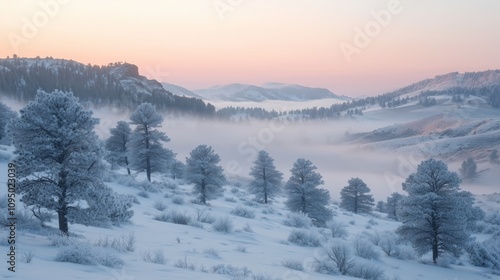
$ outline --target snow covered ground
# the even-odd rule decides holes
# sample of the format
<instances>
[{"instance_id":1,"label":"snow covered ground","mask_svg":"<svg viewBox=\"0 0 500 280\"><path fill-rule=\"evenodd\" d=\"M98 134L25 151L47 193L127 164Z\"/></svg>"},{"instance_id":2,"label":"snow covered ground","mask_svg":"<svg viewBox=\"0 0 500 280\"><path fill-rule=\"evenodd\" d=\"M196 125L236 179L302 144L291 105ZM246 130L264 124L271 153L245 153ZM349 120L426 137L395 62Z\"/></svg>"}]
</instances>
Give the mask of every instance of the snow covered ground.
<instances>
[{"instance_id":1,"label":"snow covered ground","mask_svg":"<svg viewBox=\"0 0 500 280\"><path fill-rule=\"evenodd\" d=\"M91 245L91 254L106 254L123 260L123 266L113 268L101 265L86 265L56 262L55 258L59 251L67 247L50 245L60 239L53 236L44 236L41 230L18 230L16 238L16 248L17 260L15 273L8 271L5 259L7 230L3 227L0 233L3 268L0 273L4 279L100 279L104 280L163 279L332 279L331 275L320 274L312 270L313 259L319 256L319 247L301 247L286 240L294 228L283 224L288 212L283 205L284 198L280 197L270 206L256 204L243 186L234 183L226 186L224 197L211 201L209 207L191 203L191 186L159 176L154 176L160 191L139 194L144 176L140 175L133 180L124 175L124 169L107 180L107 184L117 192L137 196L137 203L133 205L134 214L131 224L110 228L99 228L70 224L71 237L69 243L78 243L82 250ZM429 257L402 259L386 256L382 249L375 246L378 258L373 260L355 259L359 262L367 262L383 270L386 279L465 279L469 280L490 279L500 279L499 276L487 274L483 268L471 266L465 257L454 264L443 267L428 264ZM356 215L340 210L336 205L330 205L335 214L334 219L345 226L348 234L345 238L346 242L351 242L361 233L368 240L374 240L398 227L399 223L385 219L383 214L377 212L373 215ZM109 248L101 248L94 245L115 239L127 240L130 235L135 236L135 251L124 252ZM200 212L207 216L206 220L228 217L234 228L229 233L217 232L209 222L195 222ZM154 217L174 211L189 216L192 222L188 225L159 221ZM231 214L231 210L239 206L243 207L256 216L252 218L241 217ZM2 147L1 169L5 170L11 150ZM489 211L500 208L500 200L484 198ZM147 257L164 256L164 263L152 263ZM284 263L300 264L304 269L296 270L285 267ZM48 225L54 229L58 226L55 220ZM339 279L354 279L346 276L334 276ZM29 263L25 262L30 253L33 257ZM24 207L18 201L17 208L22 211ZM6 184L4 176L0 184ZM322 235L330 235L325 230Z\"/></svg>"}]
</instances>

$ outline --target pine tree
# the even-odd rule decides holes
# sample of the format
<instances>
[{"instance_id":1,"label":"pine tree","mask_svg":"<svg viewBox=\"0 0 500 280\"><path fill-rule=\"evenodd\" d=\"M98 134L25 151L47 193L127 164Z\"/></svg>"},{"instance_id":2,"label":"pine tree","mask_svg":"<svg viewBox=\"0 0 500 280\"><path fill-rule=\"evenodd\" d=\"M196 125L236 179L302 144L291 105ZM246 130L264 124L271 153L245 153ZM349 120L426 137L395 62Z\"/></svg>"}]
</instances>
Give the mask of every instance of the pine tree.
<instances>
[{"instance_id":1,"label":"pine tree","mask_svg":"<svg viewBox=\"0 0 500 280\"><path fill-rule=\"evenodd\" d=\"M169 142L170 140L168 136L163 132L158 131L156 128L160 127L163 121L163 117L157 112L154 106L149 103L143 103L137 107L137 109L130 115L131 124L136 125L136 127L131 135L128 148L131 168L139 172L145 171L148 181L151 181L151 174L157 172L165 172L168 166L168 162L172 160L173 153L162 146L162 142Z\"/></svg>"},{"instance_id":2,"label":"pine tree","mask_svg":"<svg viewBox=\"0 0 500 280\"><path fill-rule=\"evenodd\" d=\"M376 210L381 213L386 213L387 209L387 205L386 202L382 201L378 201L376 205Z\"/></svg>"},{"instance_id":3,"label":"pine tree","mask_svg":"<svg viewBox=\"0 0 500 280\"><path fill-rule=\"evenodd\" d=\"M387 217L394 220L399 221L398 215L397 213L398 209L398 205L399 203L404 197L403 195L396 192L392 193L390 197L387 197L386 207Z\"/></svg>"},{"instance_id":4,"label":"pine tree","mask_svg":"<svg viewBox=\"0 0 500 280\"><path fill-rule=\"evenodd\" d=\"M103 152L100 141L94 131L94 127L98 123L98 119L92 117L92 111L85 111L83 107L72 93L55 92L49 93L38 91L36 98L20 111L20 118L14 119L8 126L17 154L16 163L18 179L17 191L22 195L22 200L25 205L43 208L58 212L59 230L64 234L68 234L68 218L72 219L72 213L76 213L80 208L78 202L84 200L90 201L89 193L99 189L101 176Z\"/></svg>"},{"instance_id":5,"label":"pine tree","mask_svg":"<svg viewBox=\"0 0 500 280\"><path fill-rule=\"evenodd\" d=\"M212 147L205 145L200 145L190 152L190 157L186 159L186 180L194 185L193 193L197 195L201 204L206 204L207 200L216 198L222 195L222 186L226 180L223 174L223 169L219 165L220 161L220 157L214 153Z\"/></svg>"},{"instance_id":6,"label":"pine tree","mask_svg":"<svg viewBox=\"0 0 500 280\"><path fill-rule=\"evenodd\" d=\"M110 129L110 136L105 142L105 147L109 152L108 159L113 163L115 163L122 167L126 167L129 175L131 174L129 164L128 154L128 150L127 145L129 141L131 133L131 129L128 123L124 121L119 121L115 128Z\"/></svg>"},{"instance_id":7,"label":"pine tree","mask_svg":"<svg viewBox=\"0 0 500 280\"><path fill-rule=\"evenodd\" d=\"M367 186L361 179L357 178L351 178L348 182L348 186L345 186L341 191L341 198L340 207L352 212L357 213L366 213L371 212L372 208L374 205L374 200L372 195L367 194L371 191Z\"/></svg>"},{"instance_id":8,"label":"pine tree","mask_svg":"<svg viewBox=\"0 0 500 280\"><path fill-rule=\"evenodd\" d=\"M461 167L460 172L463 177L463 178L468 179L474 178L476 176L477 166L473 159L472 158L468 158L467 160L463 162Z\"/></svg>"},{"instance_id":9,"label":"pine tree","mask_svg":"<svg viewBox=\"0 0 500 280\"><path fill-rule=\"evenodd\" d=\"M409 194L400 201L398 211L399 219L403 224L396 230L402 237L411 241L416 250L421 254L432 251L432 259L435 264L439 256L446 252L458 256L470 239L470 230L474 224L484 213L477 207L473 207L474 199L471 193L460 190L459 186L460 180L456 173L448 171L447 165L441 161L430 159L421 163L417 168L417 172L410 175L403 184L403 189Z\"/></svg>"},{"instance_id":10,"label":"pine tree","mask_svg":"<svg viewBox=\"0 0 500 280\"><path fill-rule=\"evenodd\" d=\"M260 151L257 157L251 170L250 174L253 178L250 184L250 189L253 194L255 194L257 200L266 204L267 204L269 199L275 196L279 191L280 187L282 183L282 178L283 174L275 168L274 160L268 153L264 151Z\"/></svg>"},{"instance_id":11,"label":"pine tree","mask_svg":"<svg viewBox=\"0 0 500 280\"><path fill-rule=\"evenodd\" d=\"M291 211L304 213L310 217L316 225L324 225L332 216L332 212L328 209L326 207L330 199L329 191L318 187L323 184L322 176L319 173L315 172L316 168L311 161L301 158L299 158L294 164L291 170L291 175L284 188L288 197L286 204L287 208Z\"/></svg>"},{"instance_id":12,"label":"pine tree","mask_svg":"<svg viewBox=\"0 0 500 280\"><path fill-rule=\"evenodd\" d=\"M10 144L9 141L5 141L6 136L8 136L5 129L8 123L11 119L17 118L17 113L12 110L11 108L6 105L2 103L0 103L0 140L4 140L2 142L6 144Z\"/></svg>"}]
</instances>

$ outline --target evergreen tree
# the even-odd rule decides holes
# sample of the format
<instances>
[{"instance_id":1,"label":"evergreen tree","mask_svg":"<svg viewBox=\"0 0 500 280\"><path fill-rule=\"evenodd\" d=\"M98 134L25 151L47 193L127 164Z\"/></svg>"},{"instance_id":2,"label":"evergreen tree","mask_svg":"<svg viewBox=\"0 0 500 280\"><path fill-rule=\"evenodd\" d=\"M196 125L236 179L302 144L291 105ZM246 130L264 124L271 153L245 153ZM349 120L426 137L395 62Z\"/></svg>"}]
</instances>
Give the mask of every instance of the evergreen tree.
<instances>
[{"instance_id":1,"label":"evergreen tree","mask_svg":"<svg viewBox=\"0 0 500 280\"><path fill-rule=\"evenodd\" d=\"M463 177L463 178L468 179L474 178L476 176L477 166L473 159L472 158L468 158L467 160L462 163L462 168L461 166L460 172Z\"/></svg>"},{"instance_id":2,"label":"evergreen tree","mask_svg":"<svg viewBox=\"0 0 500 280\"><path fill-rule=\"evenodd\" d=\"M470 240L470 231L476 220L480 219L484 213L478 208L473 206L474 199L471 193L460 190L459 186L460 180L456 173L448 171L447 165L441 161L430 159L421 163L417 168L417 172L410 175L403 184L403 189L409 194L400 201L398 211L399 219L403 224L396 230L402 237L411 241L416 250L421 254L432 251L432 259L435 264L439 256L444 253L448 253L458 256Z\"/></svg>"},{"instance_id":3,"label":"evergreen tree","mask_svg":"<svg viewBox=\"0 0 500 280\"><path fill-rule=\"evenodd\" d=\"M357 213L366 213L371 212L372 208L374 205L374 200L372 195L367 194L371 191L367 186L361 179L357 178L351 178L348 182L348 186L345 186L341 191L341 198L340 207L352 212Z\"/></svg>"},{"instance_id":4,"label":"evergreen tree","mask_svg":"<svg viewBox=\"0 0 500 280\"><path fill-rule=\"evenodd\" d=\"M254 165L251 169L250 174L253 178L250 184L250 189L253 194L255 194L257 200L266 204L267 204L269 199L275 196L279 191L280 187L282 183L282 178L283 174L275 168L274 160L268 153L264 151L260 151L258 155L256 160L254 161Z\"/></svg>"},{"instance_id":5,"label":"evergreen tree","mask_svg":"<svg viewBox=\"0 0 500 280\"><path fill-rule=\"evenodd\" d=\"M323 184L322 176L319 173L315 172L316 168L311 161L301 158L299 158L294 164L291 170L291 175L284 188L288 197L286 205L289 210L296 212L301 212L309 216L317 226L324 225L332 216L332 212L328 209L326 207L330 199L329 191L318 187Z\"/></svg>"},{"instance_id":6,"label":"evergreen tree","mask_svg":"<svg viewBox=\"0 0 500 280\"><path fill-rule=\"evenodd\" d=\"M131 174L129 165L127 145L129 141L131 133L131 129L128 123L124 121L119 121L115 128L110 129L110 136L105 142L105 147L109 152L108 159L113 163L115 163L122 167L126 167L129 175Z\"/></svg>"},{"instance_id":7,"label":"evergreen tree","mask_svg":"<svg viewBox=\"0 0 500 280\"><path fill-rule=\"evenodd\" d=\"M155 172L165 172L168 166L168 162L172 160L173 153L162 146L162 142L169 142L170 140L168 136L163 132L158 131L156 128L161 127L161 123L163 122L163 118L156 110L154 106L149 103L143 103L137 107L137 109L130 115L131 124L136 125L136 126L130 138L128 147L131 168L139 172L145 171L148 181L151 181L151 174Z\"/></svg>"},{"instance_id":8,"label":"evergreen tree","mask_svg":"<svg viewBox=\"0 0 500 280\"><path fill-rule=\"evenodd\" d=\"M8 123L11 119L17 118L17 113L15 112L10 108L6 105L2 103L0 103L0 140L2 140L2 142L6 144L10 144L9 141L5 141L8 135L5 129Z\"/></svg>"},{"instance_id":9,"label":"evergreen tree","mask_svg":"<svg viewBox=\"0 0 500 280\"><path fill-rule=\"evenodd\" d=\"M193 193L197 195L201 204L206 204L207 200L213 199L221 196L223 191L222 186L226 180L223 174L223 169L219 165L220 161L220 157L214 153L212 147L205 145L200 145L190 152L190 157L186 159L186 180L194 185Z\"/></svg>"},{"instance_id":10,"label":"evergreen tree","mask_svg":"<svg viewBox=\"0 0 500 280\"><path fill-rule=\"evenodd\" d=\"M16 151L17 157L15 161L17 170L18 181L17 190L22 196L22 200L26 205L56 211L58 215L59 229L63 234L68 234L68 220L81 209L78 202L84 200L88 202L92 200L88 193L99 191L101 174L103 153L100 142L94 131L94 126L98 123L98 119L92 117L92 112L85 110L76 97L71 93L56 92L50 93L39 91L35 99L20 111L20 118L14 119L8 126ZM107 207L106 204L99 207Z\"/></svg>"},{"instance_id":11,"label":"evergreen tree","mask_svg":"<svg viewBox=\"0 0 500 280\"><path fill-rule=\"evenodd\" d=\"M396 192L394 193L392 193L390 197L387 197L386 207L387 213L388 214L387 217L394 220L399 221L398 215L397 214L398 206L399 202L405 197L403 195Z\"/></svg>"},{"instance_id":12,"label":"evergreen tree","mask_svg":"<svg viewBox=\"0 0 500 280\"><path fill-rule=\"evenodd\" d=\"M381 213L386 213L387 211L387 204L383 201L378 201L376 205L376 210Z\"/></svg>"}]
</instances>

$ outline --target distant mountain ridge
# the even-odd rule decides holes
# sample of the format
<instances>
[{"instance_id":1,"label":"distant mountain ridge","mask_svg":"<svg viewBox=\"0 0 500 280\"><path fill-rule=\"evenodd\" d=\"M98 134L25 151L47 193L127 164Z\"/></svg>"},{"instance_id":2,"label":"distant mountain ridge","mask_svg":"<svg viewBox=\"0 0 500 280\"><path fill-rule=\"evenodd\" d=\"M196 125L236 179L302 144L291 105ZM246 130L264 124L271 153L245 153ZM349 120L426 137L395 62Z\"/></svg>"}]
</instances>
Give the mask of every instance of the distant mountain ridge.
<instances>
[{"instance_id":1,"label":"distant mountain ridge","mask_svg":"<svg viewBox=\"0 0 500 280\"><path fill-rule=\"evenodd\" d=\"M260 102L267 100L296 101L298 102L303 101L332 98L343 100L351 99L344 96L339 96L324 88L314 88L298 85L293 85L278 83L267 83L261 86L245 84L234 83L227 85L221 85L215 86L205 89L193 90L196 95L208 100L232 101L235 102L247 101Z\"/></svg>"},{"instance_id":2,"label":"distant mountain ridge","mask_svg":"<svg viewBox=\"0 0 500 280\"><path fill-rule=\"evenodd\" d=\"M165 89L158 81L149 79L140 75L137 66L129 63L111 63L106 66L87 65L71 60L47 58L16 58L0 59L0 90L1 94L22 102L27 102L33 100L38 89L50 92L55 90L70 91L83 102L91 102L95 107L109 106L127 109L134 109L143 102L149 102L153 104L161 111L183 112L191 114L204 115L214 115L215 107L206 103L200 99L175 95Z\"/></svg>"},{"instance_id":3,"label":"distant mountain ridge","mask_svg":"<svg viewBox=\"0 0 500 280\"><path fill-rule=\"evenodd\" d=\"M461 73L457 72L453 72L442 75L438 75L433 78L426 79L409 85L388 93L386 94L398 94L400 95L412 93L418 93L422 91L441 91L453 88L465 88L469 89L489 87L500 85L500 69L495 70L489 70L477 72L467 72Z\"/></svg>"}]
</instances>

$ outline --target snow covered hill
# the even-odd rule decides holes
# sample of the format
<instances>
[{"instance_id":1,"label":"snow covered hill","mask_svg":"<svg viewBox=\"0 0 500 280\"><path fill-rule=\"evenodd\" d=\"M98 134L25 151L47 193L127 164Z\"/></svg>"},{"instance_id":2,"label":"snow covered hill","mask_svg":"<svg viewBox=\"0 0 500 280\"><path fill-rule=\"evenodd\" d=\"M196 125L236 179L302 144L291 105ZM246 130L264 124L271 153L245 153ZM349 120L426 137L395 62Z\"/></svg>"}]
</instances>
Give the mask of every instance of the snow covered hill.
<instances>
[{"instance_id":1,"label":"snow covered hill","mask_svg":"<svg viewBox=\"0 0 500 280\"><path fill-rule=\"evenodd\" d=\"M155 176L152 184L143 181L143 176L129 177L121 170L106 177L107 184L119 193L133 195L135 199L132 223L118 227L102 228L72 224L70 228L70 237L57 236L57 221L51 221L45 228L30 218L31 214L21 203L17 203L18 229L16 239L17 257L16 272L7 271L4 261L1 275L7 279L35 279L46 280L54 278L54 273L65 279L127 280L144 279L206 279L210 280L235 279L267 280L344 279L361 279L339 275L334 276L317 272L316 259L322 257L320 245L335 236L337 241L348 246L352 255L352 260L359 268L359 276L368 279L392 280L463 279L471 280L500 279L483 268L472 266L465 255L457 261L444 260L437 265L430 264L427 256L418 258L412 248L404 243L398 243L389 257L385 252L386 248L383 241L394 236L391 232L399 226L398 222L386 219L384 214L376 212L371 215L356 215L330 205L335 214L335 223L331 230L311 227L306 219L291 215L283 205L284 197L279 197L269 206L254 202L244 186L232 183L225 186L224 197L213 201L207 206L192 203L191 187L181 181ZM489 210L494 211L500 207L497 196L481 196L481 203L488 203ZM5 170L8 158L12 156L12 149L1 146L2 158L0 169ZM3 254L7 249L7 231L2 226L0 248ZM62 257L87 263L79 264L55 261ZM477 235L481 239L488 239L488 234ZM7 204L0 204L0 211L4 211ZM491 229L497 226L492 224L484 224ZM291 238L300 234L302 239ZM361 244L366 247L355 250Z\"/></svg>"},{"instance_id":2,"label":"snow covered hill","mask_svg":"<svg viewBox=\"0 0 500 280\"><path fill-rule=\"evenodd\" d=\"M406 94L412 96L424 91L440 91L452 88L459 88L474 89L487 87L500 85L500 69L496 70L491 70L476 72L466 72L464 73L454 72L442 75L438 75L433 78L426 79L404 87L394 91L395 93Z\"/></svg>"},{"instance_id":3,"label":"snow covered hill","mask_svg":"<svg viewBox=\"0 0 500 280\"><path fill-rule=\"evenodd\" d=\"M370 132L349 135L348 140L369 150L388 151L404 154L418 154L422 156L430 156L444 158L451 160L462 160L471 157L481 161L487 159L491 150L500 148L500 110L488 106L485 100L479 97L471 96L461 104L453 103L450 96L437 96L438 104L427 108L421 106L414 102L400 108L381 110L373 110L365 113L365 118L396 118L400 115L398 123L377 129Z\"/></svg>"},{"instance_id":4,"label":"snow covered hill","mask_svg":"<svg viewBox=\"0 0 500 280\"><path fill-rule=\"evenodd\" d=\"M333 98L341 100L348 100L349 98L342 96L338 96L326 89L322 88L313 88L297 85L292 85L277 83L267 83L261 86L242 84L234 84L215 86L210 88L195 90L194 93L208 100L230 101L237 102L247 101L260 102L267 100L296 101L304 101Z\"/></svg>"}]
</instances>

